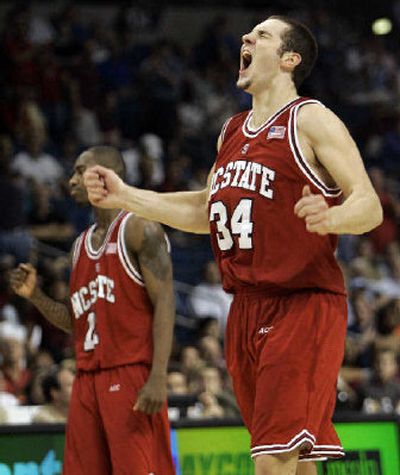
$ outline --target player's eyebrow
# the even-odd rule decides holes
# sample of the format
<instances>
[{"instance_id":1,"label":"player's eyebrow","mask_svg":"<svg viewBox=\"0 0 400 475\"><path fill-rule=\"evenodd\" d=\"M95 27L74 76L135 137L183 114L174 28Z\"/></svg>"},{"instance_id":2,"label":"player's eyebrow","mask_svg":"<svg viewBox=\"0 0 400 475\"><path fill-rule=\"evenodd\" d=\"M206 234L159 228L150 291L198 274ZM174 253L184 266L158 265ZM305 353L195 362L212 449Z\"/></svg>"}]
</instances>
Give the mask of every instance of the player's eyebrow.
<instances>
[{"instance_id":1,"label":"player's eyebrow","mask_svg":"<svg viewBox=\"0 0 400 475\"><path fill-rule=\"evenodd\" d=\"M262 27L257 27L257 26L251 31L261 35L269 35L267 36L271 37L273 36L271 32L266 29Z\"/></svg>"}]
</instances>

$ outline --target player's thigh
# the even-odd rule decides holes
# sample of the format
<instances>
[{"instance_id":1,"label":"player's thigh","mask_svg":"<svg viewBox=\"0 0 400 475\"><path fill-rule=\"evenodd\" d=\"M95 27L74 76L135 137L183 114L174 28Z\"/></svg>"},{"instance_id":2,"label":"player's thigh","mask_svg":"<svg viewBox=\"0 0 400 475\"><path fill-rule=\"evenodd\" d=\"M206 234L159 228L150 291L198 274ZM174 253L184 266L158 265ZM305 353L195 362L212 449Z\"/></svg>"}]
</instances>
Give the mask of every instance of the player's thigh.
<instances>
[{"instance_id":1,"label":"player's thigh","mask_svg":"<svg viewBox=\"0 0 400 475\"><path fill-rule=\"evenodd\" d=\"M256 375L257 369L255 361L251 338L249 336L252 332L250 326L255 324L258 314L256 306L250 299L236 296L231 306L227 324L225 343L225 353L227 368L232 380L232 384L237 402L245 425L251 432L251 424L253 417L254 404L256 384Z\"/></svg>"},{"instance_id":2,"label":"player's thigh","mask_svg":"<svg viewBox=\"0 0 400 475\"><path fill-rule=\"evenodd\" d=\"M128 365L101 372L101 376L97 381L97 390L104 425L110 450L113 470L113 475L147 475L151 473L157 474L173 475L174 472L170 447L170 436L166 404L161 412L150 416L142 412L133 410L139 390L143 387L147 379L149 371L146 367L139 365Z\"/></svg>"},{"instance_id":3,"label":"player's thigh","mask_svg":"<svg viewBox=\"0 0 400 475\"><path fill-rule=\"evenodd\" d=\"M252 424L252 439L253 455L260 450L275 450L276 446L290 450L297 447L307 448L302 444L313 445L319 432L321 423L324 419L335 385L343 354L346 325L345 308L337 309L345 300L334 295L315 293L304 293L281 302L284 311L281 317L276 319L272 328L267 334L258 336L266 339L265 344L258 343L260 350L254 414Z\"/></svg>"},{"instance_id":4,"label":"player's thigh","mask_svg":"<svg viewBox=\"0 0 400 475\"><path fill-rule=\"evenodd\" d=\"M66 439L64 455L63 475L111 475L111 467L109 457L109 452L94 392L93 377L91 374L82 374L75 377L69 409L69 413L66 431Z\"/></svg>"}]
</instances>

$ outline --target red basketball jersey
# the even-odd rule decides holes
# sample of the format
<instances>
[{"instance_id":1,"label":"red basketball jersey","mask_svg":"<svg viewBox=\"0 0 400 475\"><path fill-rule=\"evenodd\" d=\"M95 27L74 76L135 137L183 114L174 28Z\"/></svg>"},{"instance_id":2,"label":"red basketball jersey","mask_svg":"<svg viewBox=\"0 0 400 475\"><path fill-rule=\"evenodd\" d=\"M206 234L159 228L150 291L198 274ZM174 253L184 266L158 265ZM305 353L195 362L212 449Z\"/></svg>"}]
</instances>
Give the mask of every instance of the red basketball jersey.
<instances>
[{"instance_id":1,"label":"red basketball jersey","mask_svg":"<svg viewBox=\"0 0 400 475\"><path fill-rule=\"evenodd\" d=\"M298 218L294 213L294 206L301 197L304 185L309 185L313 193L322 193L330 206L339 204L341 200L341 189L328 187L310 167L300 148L296 127L296 121L299 108L318 101L300 97L284 106L256 130L250 127L252 112L248 111L235 115L225 123L221 133L222 144L218 154L211 184L209 203L209 214L212 245L220 270L225 290L232 292L242 290L262 289L271 294L282 294L295 290L315 288L345 294L342 274L334 255L337 244L337 235L320 236L307 231L304 220Z\"/></svg>"},{"instance_id":2,"label":"red basketball jersey","mask_svg":"<svg viewBox=\"0 0 400 475\"><path fill-rule=\"evenodd\" d=\"M70 282L71 301L73 310L73 328L76 358L78 369L89 370L108 368L126 364L137 363L151 364L153 351L152 338L153 307L146 291L142 276L129 260L129 256L125 245L124 232L130 213L121 212L111 224L101 247L95 251L92 245L92 235L96 225L89 227L77 240L73 256L73 264Z\"/></svg>"}]
</instances>

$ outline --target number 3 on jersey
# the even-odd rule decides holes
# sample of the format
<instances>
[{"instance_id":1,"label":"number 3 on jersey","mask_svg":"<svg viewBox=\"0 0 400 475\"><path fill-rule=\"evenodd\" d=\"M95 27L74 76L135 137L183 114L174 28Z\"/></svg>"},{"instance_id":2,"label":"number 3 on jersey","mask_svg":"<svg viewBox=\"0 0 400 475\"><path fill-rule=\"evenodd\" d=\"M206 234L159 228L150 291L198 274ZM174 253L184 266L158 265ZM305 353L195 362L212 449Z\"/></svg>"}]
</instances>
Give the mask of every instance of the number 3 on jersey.
<instances>
[{"instance_id":1,"label":"number 3 on jersey","mask_svg":"<svg viewBox=\"0 0 400 475\"><path fill-rule=\"evenodd\" d=\"M251 199L242 199L235 208L230 219L230 230L227 226L229 219L227 208L225 204L221 201L213 202L210 208L210 222L215 221L218 233L217 234L217 239L219 247L222 251L230 250L234 244L233 236L238 235L238 244L240 249L252 249L253 241L252 243L253 223L251 219L252 206L253 202Z\"/></svg>"},{"instance_id":2,"label":"number 3 on jersey","mask_svg":"<svg viewBox=\"0 0 400 475\"><path fill-rule=\"evenodd\" d=\"M88 315L87 319L88 325L88 330L85 337L84 344L84 350L87 351L92 351L99 342L99 338L97 334L95 329L96 323L96 316L94 312L90 312Z\"/></svg>"}]
</instances>

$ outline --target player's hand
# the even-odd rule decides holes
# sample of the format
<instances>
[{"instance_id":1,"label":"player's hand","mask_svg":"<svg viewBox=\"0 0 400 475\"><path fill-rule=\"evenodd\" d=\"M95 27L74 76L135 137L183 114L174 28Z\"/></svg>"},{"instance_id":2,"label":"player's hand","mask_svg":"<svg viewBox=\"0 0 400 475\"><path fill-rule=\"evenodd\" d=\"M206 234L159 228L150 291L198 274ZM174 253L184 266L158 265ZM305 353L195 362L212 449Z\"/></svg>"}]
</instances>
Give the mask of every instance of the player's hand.
<instances>
[{"instance_id":1,"label":"player's hand","mask_svg":"<svg viewBox=\"0 0 400 475\"><path fill-rule=\"evenodd\" d=\"M150 375L148 380L139 392L138 397L132 410L141 411L147 414L153 414L158 412L161 410L167 399L167 393L166 376L158 376Z\"/></svg>"},{"instance_id":2,"label":"player's hand","mask_svg":"<svg viewBox=\"0 0 400 475\"><path fill-rule=\"evenodd\" d=\"M28 264L21 264L15 269L11 271L10 276L10 281L11 287L16 294L27 299L31 298L35 290L37 283L37 271L31 264L27 263Z\"/></svg>"},{"instance_id":3,"label":"player's hand","mask_svg":"<svg viewBox=\"0 0 400 475\"><path fill-rule=\"evenodd\" d=\"M93 206L112 209L120 208L123 201L124 191L125 185L122 179L112 170L99 165L96 165L87 169L84 174L84 183L87 190L89 200Z\"/></svg>"},{"instance_id":4,"label":"player's hand","mask_svg":"<svg viewBox=\"0 0 400 475\"><path fill-rule=\"evenodd\" d=\"M302 191L302 197L296 204L294 208L295 214L300 218L305 220L307 231L321 235L325 235L330 233L331 223L329 211L329 206L324 198L321 194L312 194L310 188L307 184Z\"/></svg>"}]
</instances>

